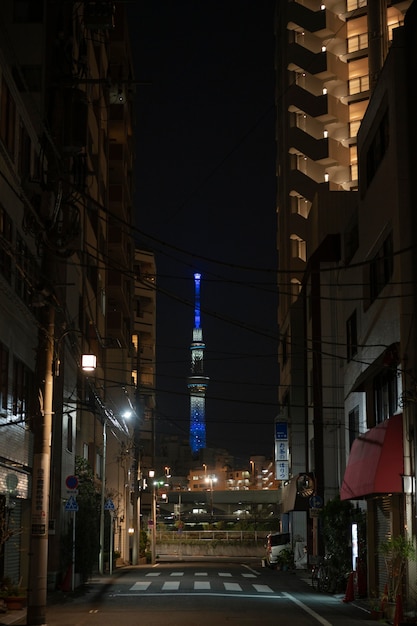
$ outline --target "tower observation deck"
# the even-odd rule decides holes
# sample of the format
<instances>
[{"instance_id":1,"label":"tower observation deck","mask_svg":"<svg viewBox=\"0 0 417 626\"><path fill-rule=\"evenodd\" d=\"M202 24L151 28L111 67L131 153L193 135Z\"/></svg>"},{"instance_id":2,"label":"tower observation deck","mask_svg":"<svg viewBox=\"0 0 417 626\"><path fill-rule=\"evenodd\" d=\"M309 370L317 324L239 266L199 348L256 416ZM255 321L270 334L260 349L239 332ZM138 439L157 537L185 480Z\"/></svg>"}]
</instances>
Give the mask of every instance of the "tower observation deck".
<instances>
[{"instance_id":1,"label":"tower observation deck","mask_svg":"<svg viewBox=\"0 0 417 626\"><path fill-rule=\"evenodd\" d=\"M200 288L201 274L194 273L195 293L194 324L192 342L190 347L191 357L191 371L187 381L190 397L190 446L193 454L197 454L199 450L206 447L205 403L205 394L209 379L204 373L204 369L203 358L205 346L203 339L201 324L200 303Z\"/></svg>"}]
</instances>

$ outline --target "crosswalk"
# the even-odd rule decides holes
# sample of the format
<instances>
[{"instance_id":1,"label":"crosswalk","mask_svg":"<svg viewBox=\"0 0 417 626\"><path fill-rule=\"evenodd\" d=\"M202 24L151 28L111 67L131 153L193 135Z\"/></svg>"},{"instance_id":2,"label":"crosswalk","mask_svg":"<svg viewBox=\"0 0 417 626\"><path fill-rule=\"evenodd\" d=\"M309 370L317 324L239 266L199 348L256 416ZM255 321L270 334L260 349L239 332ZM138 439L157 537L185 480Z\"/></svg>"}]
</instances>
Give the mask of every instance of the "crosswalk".
<instances>
[{"instance_id":1,"label":"crosswalk","mask_svg":"<svg viewBox=\"0 0 417 626\"><path fill-rule=\"evenodd\" d=\"M191 578L189 574L185 577L185 571L173 571L169 573L160 571L152 571L144 574L142 579L137 581L129 588L129 592L134 594L182 592L186 593L195 592L210 592L239 594L243 593L260 594L277 594L269 585L256 583L253 579L259 578L256 574L249 572L242 572L239 574L233 574L230 572L218 572L214 573L202 572L194 572Z\"/></svg>"}]
</instances>

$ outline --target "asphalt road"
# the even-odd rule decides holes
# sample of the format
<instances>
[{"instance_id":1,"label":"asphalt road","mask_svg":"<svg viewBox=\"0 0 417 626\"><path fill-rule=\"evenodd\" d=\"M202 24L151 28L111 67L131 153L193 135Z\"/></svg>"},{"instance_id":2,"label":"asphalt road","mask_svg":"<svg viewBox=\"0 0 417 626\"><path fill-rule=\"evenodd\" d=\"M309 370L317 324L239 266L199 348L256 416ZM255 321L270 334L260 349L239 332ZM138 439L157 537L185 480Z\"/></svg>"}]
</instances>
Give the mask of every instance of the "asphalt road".
<instances>
[{"instance_id":1,"label":"asphalt road","mask_svg":"<svg viewBox=\"0 0 417 626\"><path fill-rule=\"evenodd\" d=\"M243 561L237 562L228 561L159 563L154 566L129 567L118 570L112 579L93 579L82 591L55 597L55 602L47 607L47 626L262 626L317 626L356 626L370 620L368 613L352 603L344 603L342 596L330 596L315 592L298 573L279 572L260 567L259 561ZM24 618L16 624L27 624Z\"/></svg>"}]
</instances>

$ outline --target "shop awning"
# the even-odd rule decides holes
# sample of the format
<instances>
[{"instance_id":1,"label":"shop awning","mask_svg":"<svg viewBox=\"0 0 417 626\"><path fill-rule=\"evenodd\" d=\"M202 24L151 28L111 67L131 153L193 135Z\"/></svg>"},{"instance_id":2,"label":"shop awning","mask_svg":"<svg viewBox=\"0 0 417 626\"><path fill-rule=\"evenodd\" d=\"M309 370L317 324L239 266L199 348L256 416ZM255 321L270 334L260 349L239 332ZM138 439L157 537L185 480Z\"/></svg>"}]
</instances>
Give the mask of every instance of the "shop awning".
<instances>
[{"instance_id":1,"label":"shop awning","mask_svg":"<svg viewBox=\"0 0 417 626\"><path fill-rule=\"evenodd\" d=\"M361 498L374 494L399 493L403 492L402 477L404 471L403 446L402 414L394 416L373 428L353 442L340 493L341 500Z\"/></svg>"}]
</instances>

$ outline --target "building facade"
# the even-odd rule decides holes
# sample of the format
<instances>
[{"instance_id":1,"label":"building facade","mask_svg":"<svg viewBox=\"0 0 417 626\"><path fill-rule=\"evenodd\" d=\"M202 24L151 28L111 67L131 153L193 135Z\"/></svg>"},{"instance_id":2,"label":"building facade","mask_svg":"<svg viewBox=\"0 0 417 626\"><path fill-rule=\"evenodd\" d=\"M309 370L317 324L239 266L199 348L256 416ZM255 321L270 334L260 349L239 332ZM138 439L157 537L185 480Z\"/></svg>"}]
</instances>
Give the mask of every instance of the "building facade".
<instances>
[{"instance_id":1,"label":"building facade","mask_svg":"<svg viewBox=\"0 0 417 626\"><path fill-rule=\"evenodd\" d=\"M1 5L1 169L0 186L2 302L0 312L2 435L1 465L5 470L0 489L8 520L22 531L5 544L1 572L26 585L47 575L49 587L62 582L71 564L62 559L61 538L70 532L73 518L68 507L70 477L76 474L77 459L84 459L91 471L95 489L113 513L102 512L95 536L100 532L99 567L103 567L105 544L114 525L114 546L126 561L129 557L129 521L132 516L130 478L133 456L131 444L134 423L128 423L125 409L135 407L135 386L132 382L132 336L134 267L132 157L133 120L132 105L133 72L124 3L25 3L9 0ZM44 600L37 589L29 591L29 618L43 620ZM82 354L94 355L98 367L86 377L81 371ZM28 570L28 552L38 554ZM13 564L8 555L13 550Z\"/></svg>"},{"instance_id":2,"label":"building facade","mask_svg":"<svg viewBox=\"0 0 417 626\"><path fill-rule=\"evenodd\" d=\"M401 292L403 262L397 254L403 247L400 232L394 230L401 214L398 195L393 203L382 185L377 192L381 161L390 173L401 181L409 165L405 144L401 172L396 167L395 141L387 148L387 132L391 138L405 120L392 90L392 105L363 122L371 98L376 111L382 78L388 71L384 65L388 54L397 55L394 34L403 24L410 2L299 2L277 3L276 20L277 50L277 181L279 321L280 343L279 420L289 422L289 477L283 489L283 513L293 533L305 538L311 555L325 551L317 522L310 514L309 497L314 492L323 504L339 495L345 476L345 467L352 468L350 452L354 440L380 422L391 419L390 427L400 420L402 403L388 398L403 397L404 373L394 368L401 360L398 344L402 330L409 333L402 308L407 300ZM388 491L374 485L364 498L358 492L350 498L367 512L368 533L374 533L368 565L372 584L378 580L373 558L379 539L400 532L412 535L410 524L402 525L404 491L386 501ZM375 539L375 500L383 499L380 534ZM372 171L372 191L366 185ZM394 196L399 185L393 183L391 192ZM407 87L399 76L397 86ZM383 97L387 103L390 97L385 89ZM383 367L391 357L389 370ZM407 196L403 210L410 206ZM382 517L386 523L382 531Z\"/></svg>"}]
</instances>

